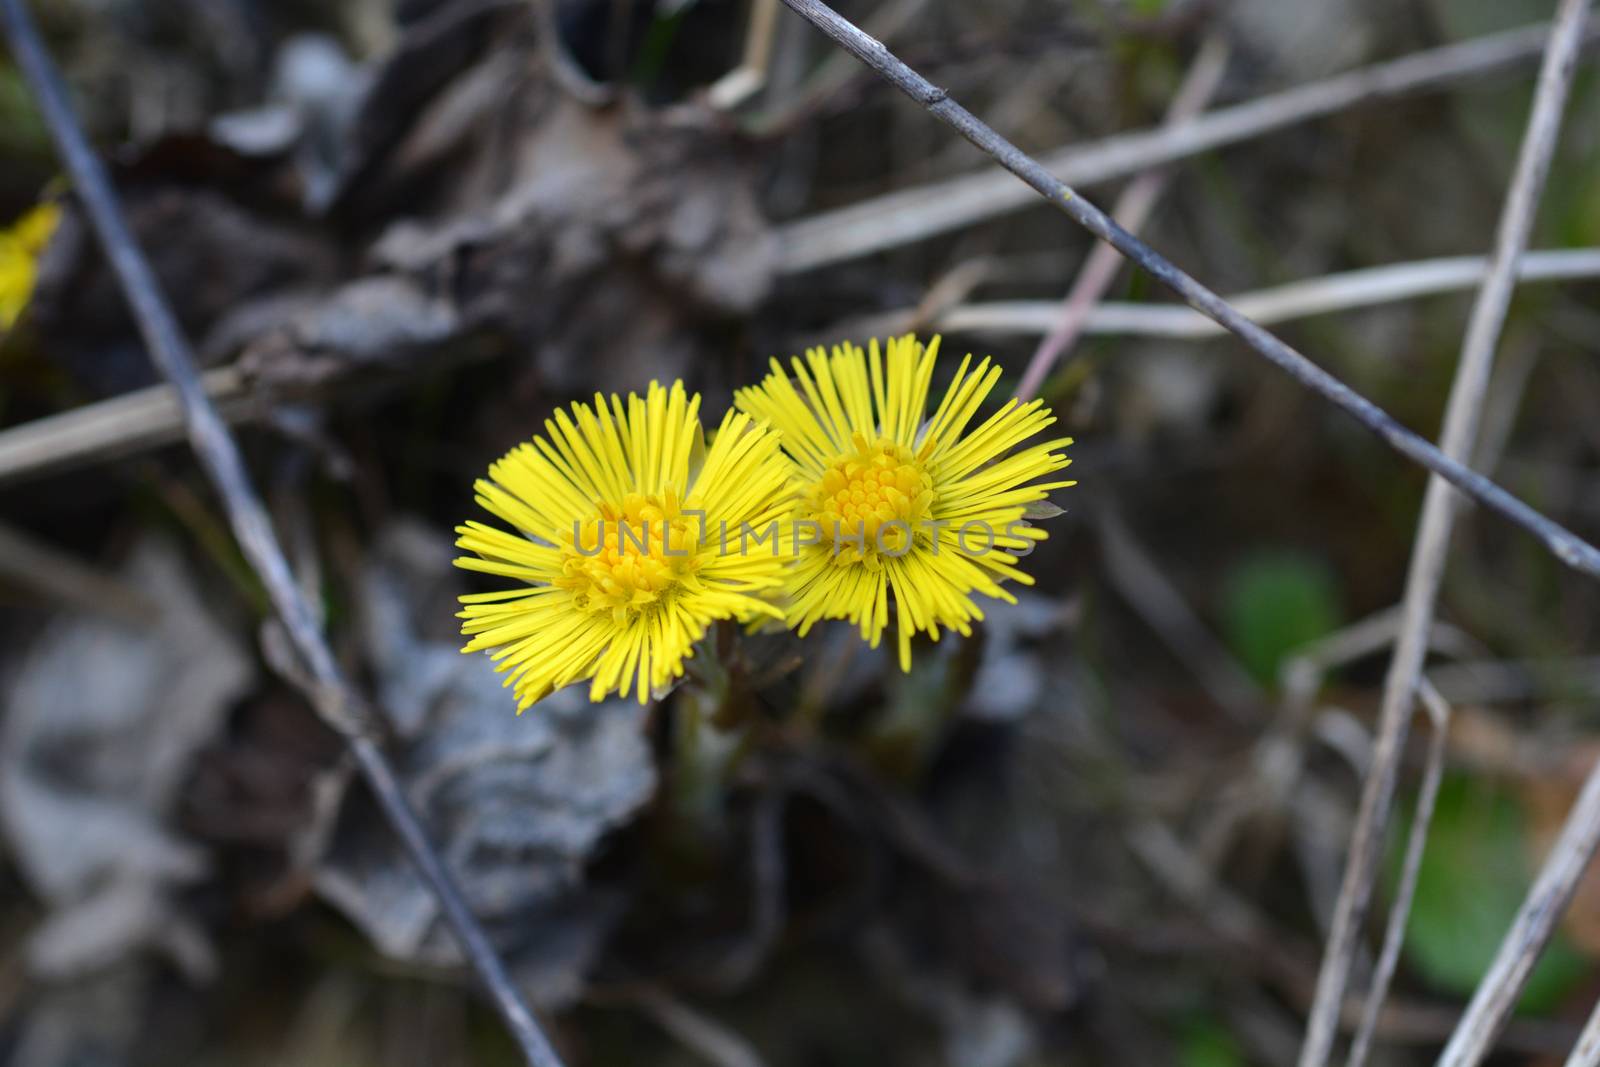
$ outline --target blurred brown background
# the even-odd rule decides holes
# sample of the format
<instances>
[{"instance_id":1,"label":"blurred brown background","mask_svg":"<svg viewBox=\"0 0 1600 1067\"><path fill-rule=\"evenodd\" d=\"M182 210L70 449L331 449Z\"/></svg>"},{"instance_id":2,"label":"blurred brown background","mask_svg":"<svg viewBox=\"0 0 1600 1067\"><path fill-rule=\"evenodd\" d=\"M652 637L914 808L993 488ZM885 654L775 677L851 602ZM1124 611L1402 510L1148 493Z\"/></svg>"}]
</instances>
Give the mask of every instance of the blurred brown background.
<instances>
[{"instance_id":1,"label":"blurred brown background","mask_svg":"<svg viewBox=\"0 0 1600 1067\"><path fill-rule=\"evenodd\" d=\"M1018 606L997 605L978 636L922 647L910 676L842 629L723 642L714 679L645 709L560 693L521 719L485 663L457 654L451 528L475 514L471 481L558 405L681 375L716 413L777 354L893 332L943 333L945 352L993 354L1013 391L1091 250L1090 239L787 11L727 0L56 0L33 4L246 456L340 656L389 713L395 756L441 848L571 1064L1278 1065L1297 1054L1388 661L1383 617L1399 600L1425 482L1420 470L1124 267L1040 389L1077 442L1073 476ZM233 542L13 68L0 61L0 224L51 198L63 208L28 309L0 346L0 1061L11 1065L497 1064L516 1055L462 975L454 942L327 730L271 666L264 593ZM1549 19L1552 2L1489 0L874 0L838 6L1003 134L1041 156L1072 149L1075 181L1107 208L1148 165L1118 166L1104 139L1158 127L1203 60L1214 68L1200 110L1227 109L1305 86L1322 111L1199 153L1173 153L1144 238L1354 387L1426 437L1437 436L1479 267L1436 259L1487 254L1530 106L1542 35L1493 64L1434 51ZM1437 615L1429 677L1453 710L1443 786L1374 1063L1431 1063L1487 965L1596 752L1598 591L1517 530L1469 510L1460 521ZM1531 245L1562 278L1520 285L1499 348L1474 464L1555 520L1600 538L1600 319L1600 102L1589 63L1578 73ZM1504 1063L1560 1063L1600 990L1600 891L1583 890L1500 1046ZM1415 54L1431 57L1415 91L1381 99L1322 80ZM1429 730L1417 726L1398 805L1409 813ZM1401 856L1398 829L1379 889L1373 946ZM1326 641L1359 623L1354 654Z\"/></svg>"}]
</instances>

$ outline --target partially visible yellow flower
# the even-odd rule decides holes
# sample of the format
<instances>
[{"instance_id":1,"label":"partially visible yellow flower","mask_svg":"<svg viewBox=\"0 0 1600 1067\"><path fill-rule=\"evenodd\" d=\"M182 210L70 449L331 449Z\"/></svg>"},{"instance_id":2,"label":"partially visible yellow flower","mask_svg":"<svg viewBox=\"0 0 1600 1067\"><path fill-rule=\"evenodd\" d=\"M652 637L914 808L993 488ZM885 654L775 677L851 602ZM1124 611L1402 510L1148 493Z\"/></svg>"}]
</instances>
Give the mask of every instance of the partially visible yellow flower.
<instances>
[{"instance_id":1,"label":"partially visible yellow flower","mask_svg":"<svg viewBox=\"0 0 1600 1067\"><path fill-rule=\"evenodd\" d=\"M1072 439L1060 438L1010 451L1056 421L1041 401L1009 402L968 432L968 427L1002 373L986 357L974 367L966 356L931 418L924 419L940 339L925 347L910 336L888 340L885 353L848 344L833 347L831 357L819 347L792 361L793 381L776 359L763 383L736 393L737 406L772 423L798 467L802 502L796 516L797 542L816 541L801 550L787 582L788 622L803 635L821 618L848 618L876 648L894 605L901 669L910 670L912 636L924 631L937 640L943 628L970 634L970 622L984 617L972 593L1015 602L1002 581L1033 582L1016 564L1046 533L1024 521L1029 506L1072 481L1034 482L1070 464L1061 451Z\"/></svg>"},{"instance_id":2,"label":"partially visible yellow flower","mask_svg":"<svg viewBox=\"0 0 1600 1067\"><path fill-rule=\"evenodd\" d=\"M60 208L53 202L47 201L36 206L5 231L0 231L0 334L12 328L30 301L36 284L39 258L59 224Z\"/></svg>"},{"instance_id":3,"label":"partially visible yellow flower","mask_svg":"<svg viewBox=\"0 0 1600 1067\"><path fill-rule=\"evenodd\" d=\"M575 404L545 422L546 435L511 450L475 485L478 503L518 531L512 534L476 521L458 527L458 546L477 555L457 559L458 566L517 580L517 588L462 597L466 653L490 648L522 711L557 688L591 678L590 699L635 690L641 703L680 674L693 646L717 619L750 620L758 615L783 616L770 602L787 564L774 536L752 546L742 531L775 529L791 508L792 465L779 449L776 433L747 415L729 411L708 449L698 415L700 396L687 396L680 381L668 389L652 382L646 397L596 397L593 405Z\"/></svg>"}]
</instances>

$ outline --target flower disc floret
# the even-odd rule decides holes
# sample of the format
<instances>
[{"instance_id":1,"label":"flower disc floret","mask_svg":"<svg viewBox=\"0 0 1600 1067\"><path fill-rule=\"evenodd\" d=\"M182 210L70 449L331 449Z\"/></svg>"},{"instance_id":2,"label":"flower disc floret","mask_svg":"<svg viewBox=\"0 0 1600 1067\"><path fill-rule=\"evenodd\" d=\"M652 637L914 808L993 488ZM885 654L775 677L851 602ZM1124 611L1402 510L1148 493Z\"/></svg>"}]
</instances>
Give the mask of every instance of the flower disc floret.
<instances>
[{"instance_id":1,"label":"flower disc floret","mask_svg":"<svg viewBox=\"0 0 1600 1067\"><path fill-rule=\"evenodd\" d=\"M666 607L680 592L701 590L697 575L702 564L700 524L695 516L683 514L675 489L670 487L660 495L628 494L620 506L602 503L597 514L563 536L562 575L551 584L572 591L574 607L584 612L609 612L618 625Z\"/></svg>"},{"instance_id":2,"label":"flower disc floret","mask_svg":"<svg viewBox=\"0 0 1600 1067\"><path fill-rule=\"evenodd\" d=\"M861 561L875 569L881 565L881 556L898 556L908 551L919 531L925 531L934 498L931 478L910 448L885 438L870 440L863 432L852 433L851 449L832 460L809 489L810 519L820 527L821 536L835 547L834 559L840 566Z\"/></svg>"}]
</instances>

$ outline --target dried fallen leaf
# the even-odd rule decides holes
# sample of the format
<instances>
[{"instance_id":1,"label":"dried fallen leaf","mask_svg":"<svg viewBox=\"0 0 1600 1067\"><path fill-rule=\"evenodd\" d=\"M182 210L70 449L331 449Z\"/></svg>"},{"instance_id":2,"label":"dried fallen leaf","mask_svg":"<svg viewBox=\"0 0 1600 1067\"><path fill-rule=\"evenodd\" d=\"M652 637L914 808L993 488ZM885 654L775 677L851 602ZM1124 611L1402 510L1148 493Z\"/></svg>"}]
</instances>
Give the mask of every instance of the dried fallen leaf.
<instances>
[{"instance_id":1,"label":"dried fallen leaf","mask_svg":"<svg viewBox=\"0 0 1600 1067\"><path fill-rule=\"evenodd\" d=\"M176 546L153 538L135 548L121 578L159 610L140 626L112 617L84 614L63 616L44 630L19 665L0 739L0 820L24 878L55 914L34 941L31 962L39 972L57 976L101 968L144 946L160 949L196 978L210 973L210 954L202 935L165 904L170 890L196 882L208 872L205 852L173 830L172 819L179 790L197 752L219 732L229 708L249 688L255 673L252 662L208 610Z\"/></svg>"},{"instance_id":2,"label":"dried fallen leaf","mask_svg":"<svg viewBox=\"0 0 1600 1067\"><path fill-rule=\"evenodd\" d=\"M449 624L456 585L448 541L416 526L398 525L384 536L362 581L366 639L382 701L401 740L396 750L411 799L421 811L476 913L513 957L512 964L534 997L548 1004L574 997L621 903L614 895L584 888L584 868L609 830L627 821L655 792L655 766L642 730L644 710L624 700L592 705L578 691L559 691L520 718L487 658L461 655L457 641L426 637L434 621ZM363 791L353 790L340 801L330 845L315 874L316 889L356 922L382 952L398 958L446 965L460 960L454 939L444 927L437 905Z\"/></svg>"}]
</instances>

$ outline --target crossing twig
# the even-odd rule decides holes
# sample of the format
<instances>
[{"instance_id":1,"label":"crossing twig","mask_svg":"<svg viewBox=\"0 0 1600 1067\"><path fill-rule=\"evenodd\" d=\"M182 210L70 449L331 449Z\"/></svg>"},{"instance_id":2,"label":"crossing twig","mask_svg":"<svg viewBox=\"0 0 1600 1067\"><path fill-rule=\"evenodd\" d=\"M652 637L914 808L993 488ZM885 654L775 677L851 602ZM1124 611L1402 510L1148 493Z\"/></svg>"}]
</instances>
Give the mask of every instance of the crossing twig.
<instances>
[{"instance_id":1,"label":"crossing twig","mask_svg":"<svg viewBox=\"0 0 1600 1067\"><path fill-rule=\"evenodd\" d=\"M1431 720L1432 732L1425 769L1407 842L1400 878L1395 890L1383 944L1350 1051L1346 1067L1363 1067L1375 1036L1378 1022L1401 951L1420 872L1422 858L1443 774L1451 709L1427 678L1419 680L1419 694Z\"/></svg>"},{"instance_id":2,"label":"crossing twig","mask_svg":"<svg viewBox=\"0 0 1600 1067\"><path fill-rule=\"evenodd\" d=\"M223 502L240 547L262 581L275 612L293 644L308 682L307 694L323 718L340 731L375 798L435 894L465 953L528 1063L537 1067L560 1067L560 1061L483 930L470 911L406 795L395 770L376 739L371 711L344 675L321 632L317 616L300 591L235 442L202 383L191 348L146 257L132 233L110 179L71 106L67 88L22 0L0 0L0 25L82 203L134 315L152 359L175 388L193 449Z\"/></svg>"},{"instance_id":3,"label":"crossing twig","mask_svg":"<svg viewBox=\"0 0 1600 1067\"><path fill-rule=\"evenodd\" d=\"M1123 260L1111 246L1099 242L1093 246L1060 307L1058 319L1033 354L1016 391L1023 401L1033 398L1062 355L1070 351L1081 334L1087 318L1115 278ZM1170 128L1186 124L1207 107L1221 83L1231 50L1224 36L1207 38L1167 111L1166 124ZM1171 169L1159 168L1142 173L1119 195L1111 215L1132 233L1140 232L1164 194L1171 177Z\"/></svg>"},{"instance_id":4,"label":"crossing twig","mask_svg":"<svg viewBox=\"0 0 1600 1067\"><path fill-rule=\"evenodd\" d=\"M1372 892L1419 679L1459 501L1444 478L1430 477L1402 603L1402 623L1386 681L1372 761L1365 779L1343 879L1300 1060L1301 1067L1322 1067L1327 1061ZM1440 445L1453 463L1471 456L1498 343L1516 279L1517 264L1526 248L1558 135L1582 41L1589 0L1562 0L1549 40L1536 95L1497 232L1490 266L1475 302L1449 398Z\"/></svg>"},{"instance_id":5,"label":"crossing twig","mask_svg":"<svg viewBox=\"0 0 1600 1067\"><path fill-rule=\"evenodd\" d=\"M1122 227L1028 155L905 64L880 43L818 0L784 0L785 4L1004 167L1095 236L1107 242L1195 308L1238 336L1251 348L1305 386L1352 416L1400 453L1444 478L1478 503L1531 532L1562 562L1592 576L1600 577L1600 551L1406 428L1286 343L1240 313L1227 302Z\"/></svg>"},{"instance_id":6,"label":"crossing twig","mask_svg":"<svg viewBox=\"0 0 1600 1067\"><path fill-rule=\"evenodd\" d=\"M1484 76L1540 55L1549 32L1548 24L1525 27L1426 50L1210 111L1188 123L1120 133L1093 142L1068 146L1040 157L1041 164L1070 185L1090 185L1134 174L1358 106ZM1032 199L1027 190L991 170L914 186L797 219L779 228L779 270L796 274L911 243L1027 207Z\"/></svg>"}]
</instances>

